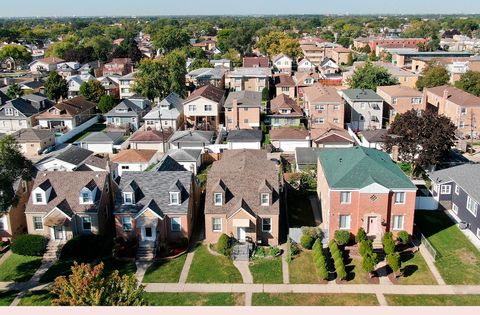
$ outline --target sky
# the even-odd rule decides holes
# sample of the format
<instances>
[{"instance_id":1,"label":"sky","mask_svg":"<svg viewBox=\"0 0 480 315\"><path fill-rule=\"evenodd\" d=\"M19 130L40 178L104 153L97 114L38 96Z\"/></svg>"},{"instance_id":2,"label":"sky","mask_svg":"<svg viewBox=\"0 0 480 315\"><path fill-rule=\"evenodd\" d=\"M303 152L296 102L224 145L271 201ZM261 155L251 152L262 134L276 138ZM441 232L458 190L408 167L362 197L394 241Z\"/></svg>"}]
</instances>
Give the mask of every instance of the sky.
<instances>
[{"instance_id":1,"label":"sky","mask_svg":"<svg viewBox=\"0 0 480 315\"><path fill-rule=\"evenodd\" d=\"M473 14L480 13L480 0L402 0L398 1L386 0L243 0L237 1L215 0L84 0L77 1L65 0L1 0L0 17L61 16L121 16L164 15L250 15L315 14L425 14L429 13L438 14L449 14L466 13Z\"/></svg>"}]
</instances>

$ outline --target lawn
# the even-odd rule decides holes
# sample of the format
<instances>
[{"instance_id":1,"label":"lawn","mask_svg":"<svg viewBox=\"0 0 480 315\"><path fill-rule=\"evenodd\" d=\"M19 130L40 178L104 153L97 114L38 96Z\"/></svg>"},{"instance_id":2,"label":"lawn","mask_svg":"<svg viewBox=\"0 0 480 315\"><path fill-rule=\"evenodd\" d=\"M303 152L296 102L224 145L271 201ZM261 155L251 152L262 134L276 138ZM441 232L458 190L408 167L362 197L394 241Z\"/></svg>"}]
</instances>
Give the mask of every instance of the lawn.
<instances>
[{"instance_id":1,"label":"lawn","mask_svg":"<svg viewBox=\"0 0 480 315\"><path fill-rule=\"evenodd\" d=\"M32 256L25 256L12 253L10 257L8 257L0 267L0 281L7 281L24 282L29 280L40 266L42 257Z\"/></svg>"},{"instance_id":2,"label":"lawn","mask_svg":"<svg viewBox=\"0 0 480 315\"><path fill-rule=\"evenodd\" d=\"M296 227L296 228L304 226L314 226L316 225L310 201L308 197L309 195L308 193L299 191L293 189L289 189L287 193L288 194L287 203L287 212L289 227Z\"/></svg>"},{"instance_id":3,"label":"lawn","mask_svg":"<svg viewBox=\"0 0 480 315\"><path fill-rule=\"evenodd\" d=\"M147 303L152 306L239 306L244 305L244 294L234 293L144 293L144 298Z\"/></svg>"},{"instance_id":4,"label":"lawn","mask_svg":"<svg viewBox=\"0 0 480 315\"><path fill-rule=\"evenodd\" d=\"M252 299L252 305L257 306L374 306L379 305L376 296L373 294L328 294L300 293L254 293Z\"/></svg>"},{"instance_id":5,"label":"lawn","mask_svg":"<svg viewBox=\"0 0 480 315\"><path fill-rule=\"evenodd\" d=\"M136 272L136 266L134 261L126 261L111 257L107 258L104 258L100 261L103 261L104 265L104 269L103 273L108 275L112 273L113 271L118 270L120 275L131 274L135 274Z\"/></svg>"},{"instance_id":6,"label":"lawn","mask_svg":"<svg viewBox=\"0 0 480 315\"><path fill-rule=\"evenodd\" d=\"M205 245L200 245L196 250L188 276L187 282L192 283L241 283L242 279L241 275L229 258L221 256L215 256L209 253Z\"/></svg>"},{"instance_id":7,"label":"lawn","mask_svg":"<svg viewBox=\"0 0 480 315\"><path fill-rule=\"evenodd\" d=\"M41 277L39 281L41 283L48 283L54 281L56 277L63 276L67 276L71 274L71 266L73 266L73 261L71 260L58 260L55 264L50 267Z\"/></svg>"},{"instance_id":8,"label":"lawn","mask_svg":"<svg viewBox=\"0 0 480 315\"><path fill-rule=\"evenodd\" d=\"M22 297L20 301L19 306L51 306L51 302L54 296L47 291L42 291L44 290L41 291L29 291L26 295Z\"/></svg>"},{"instance_id":9,"label":"lawn","mask_svg":"<svg viewBox=\"0 0 480 315\"><path fill-rule=\"evenodd\" d=\"M320 283L321 279L317 275L315 266L313 262L312 252L310 251L303 250L298 256L293 259L289 265L289 271L290 283L295 284L311 284Z\"/></svg>"},{"instance_id":10,"label":"lawn","mask_svg":"<svg viewBox=\"0 0 480 315\"><path fill-rule=\"evenodd\" d=\"M418 250L415 254L407 253L401 255L402 266L402 270L403 276L399 279L399 283L403 285L436 285L437 283L425 261L421 253Z\"/></svg>"},{"instance_id":11,"label":"lawn","mask_svg":"<svg viewBox=\"0 0 480 315\"><path fill-rule=\"evenodd\" d=\"M441 256L437 259L435 263L444 280L448 284L480 284L480 253L477 249L465 236L444 212L438 211L416 211L415 216L415 222L422 232L436 249Z\"/></svg>"},{"instance_id":12,"label":"lawn","mask_svg":"<svg viewBox=\"0 0 480 315\"><path fill-rule=\"evenodd\" d=\"M250 270L253 277L254 283L267 283L274 284L283 283L282 264L281 257L276 257L270 259L266 258L262 258L254 260L250 266Z\"/></svg>"},{"instance_id":13,"label":"lawn","mask_svg":"<svg viewBox=\"0 0 480 315\"><path fill-rule=\"evenodd\" d=\"M96 123L82 132L81 132L67 141L65 142L68 143L73 143L77 141L79 141L85 138L90 134L93 132L97 132L102 131L106 129L106 124L98 123Z\"/></svg>"},{"instance_id":14,"label":"lawn","mask_svg":"<svg viewBox=\"0 0 480 315\"><path fill-rule=\"evenodd\" d=\"M385 297L389 306L480 306L480 295L385 295Z\"/></svg>"},{"instance_id":15,"label":"lawn","mask_svg":"<svg viewBox=\"0 0 480 315\"><path fill-rule=\"evenodd\" d=\"M143 282L146 283L175 283L179 281L180 275L186 259L187 254L185 254L173 259L163 260L153 263L147 270L144 277Z\"/></svg>"},{"instance_id":16,"label":"lawn","mask_svg":"<svg viewBox=\"0 0 480 315\"><path fill-rule=\"evenodd\" d=\"M11 304L18 292L16 291L0 291L0 306L8 306Z\"/></svg>"},{"instance_id":17,"label":"lawn","mask_svg":"<svg viewBox=\"0 0 480 315\"><path fill-rule=\"evenodd\" d=\"M362 265L362 259L360 258L354 257L350 257L351 261L347 266L346 264L346 270L348 273L347 282L343 282L345 283L350 284L368 284L368 279L367 281L368 274L363 270Z\"/></svg>"}]
</instances>

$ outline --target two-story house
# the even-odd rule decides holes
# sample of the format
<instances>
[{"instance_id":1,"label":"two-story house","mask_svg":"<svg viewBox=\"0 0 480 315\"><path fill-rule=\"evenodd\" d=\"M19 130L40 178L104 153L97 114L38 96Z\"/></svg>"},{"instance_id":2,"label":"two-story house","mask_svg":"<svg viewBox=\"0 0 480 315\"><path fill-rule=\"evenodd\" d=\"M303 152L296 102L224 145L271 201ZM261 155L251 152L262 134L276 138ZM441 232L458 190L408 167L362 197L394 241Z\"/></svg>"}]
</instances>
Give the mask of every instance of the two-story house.
<instances>
[{"instance_id":1,"label":"two-story house","mask_svg":"<svg viewBox=\"0 0 480 315\"><path fill-rule=\"evenodd\" d=\"M140 96L135 95L128 99L125 99L107 113L104 116L108 125L129 129L133 131L138 130L145 114L150 110L151 106L151 102L148 100Z\"/></svg>"},{"instance_id":2,"label":"two-story house","mask_svg":"<svg viewBox=\"0 0 480 315\"><path fill-rule=\"evenodd\" d=\"M383 98L381 97L372 90L366 89L348 89L341 92L344 100L347 102L346 119L352 129L359 131L374 129L382 129L383 107Z\"/></svg>"},{"instance_id":3,"label":"two-story house","mask_svg":"<svg viewBox=\"0 0 480 315\"><path fill-rule=\"evenodd\" d=\"M421 111L426 109L425 103L423 101L423 93L415 89L403 86L397 85L392 86L381 86L377 87L377 94L384 99L384 117L388 117L388 122L391 124L395 119L398 114L402 114L408 111L413 109L417 111Z\"/></svg>"},{"instance_id":4,"label":"two-story house","mask_svg":"<svg viewBox=\"0 0 480 315\"><path fill-rule=\"evenodd\" d=\"M161 130L162 128L176 130L180 127L183 122L182 119L183 107L184 99L174 92L169 94L169 95L159 102L157 106L156 106L144 116L145 125L145 129Z\"/></svg>"},{"instance_id":5,"label":"two-story house","mask_svg":"<svg viewBox=\"0 0 480 315\"><path fill-rule=\"evenodd\" d=\"M296 84L294 80L290 75L281 74L274 77L276 91L276 95L284 94L288 96L293 99L295 99L296 93Z\"/></svg>"},{"instance_id":6,"label":"two-story house","mask_svg":"<svg viewBox=\"0 0 480 315\"><path fill-rule=\"evenodd\" d=\"M230 92L224 104L225 112L225 126L227 130L260 128L260 117L262 106L261 102L262 100L262 92L242 91L240 92Z\"/></svg>"},{"instance_id":7,"label":"two-story house","mask_svg":"<svg viewBox=\"0 0 480 315\"><path fill-rule=\"evenodd\" d=\"M131 97L135 95L135 91L133 90L133 86L135 79L135 75L133 72L125 75L119 78L119 82L120 98L122 99L126 99Z\"/></svg>"},{"instance_id":8,"label":"two-story house","mask_svg":"<svg viewBox=\"0 0 480 315\"><path fill-rule=\"evenodd\" d=\"M131 59L129 58L114 58L110 63L106 63L103 67L103 76L109 76L116 75L123 76L128 74L132 72L133 70L133 64Z\"/></svg>"},{"instance_id":9,"label":"two-story house","mask_svg":"<svg viewBox=\"0 0 480 315\"><path fill-rule=\"evenodd\" d=\"M298 62L297 67L297 71L300 72L315 72L315 66L308 58L304 58Z\"/></svg>"},{"instance_id":10,"label":"two-story house","mask_svg":"<svg viewBox=\"0 0 480 315\"><path fill-rule=\"evenodd\" d=\"M265 88L269 89L269 82L271 75L271 68L237 68L233 71L228 73L226 79L226 87L235 91L253 91L262 92Z\"/></svg>"},{"instance_id":11,"label":"two-story house","mask_svg":"<svg viewBox=\"0 0 480 315\"><path fill-rule=\"evenodd\" d=\"M37 125L39 115L53 106L53 103L46 99L36 99L36 94L30 95L8 101L2 106L0 108L0 132L11 133L25 128L29 128Z\"/></svg>"},{"instance_id":12,"label":"two-story house","mask_svg":"<svg viewBox=\"0 0 480 315\"><path fill-rule=\"evenodd\" d=\"M29 64L30 72L34 74L45 73L47 73L51 71L55 71L57 69L57 65L61 63L66 62L62 59L57 57L49 57L41 59L35 60Z\"/></svg>"},{"instance_id":13,"label":"two-story house","mask_svg":"<svg viewBox=\"0 0 480 315\"><path fill-rule=\"evenodd\" d=\"M284 73L291 74L293 61L290 57L284 54L280 54L273 57L272 62L275 71L282 73Z\"/></svg>"},{"instance_id":14,"label":"two-story house","mask_svg":"<svg viewBox=\"0 0 480 315\"><path fill-rule=\"evenodd\" d=\"M194 91L183 103L183 110L185 118L185 125L187 129L190 128L208 130L217 130L220 123L220 114L222 110L225 99L225 91L212 85L206 85Z\"/></svg>"},{"instance_id":15,"label":"two-story house","mask_svg":"<svg viewBox=\"0 0 480 315\"><path fill-rule=\"evenodd\" d=\"M201 68L190 71L186 76L186 82L187 86L193 86L197 88L209 84L213 85L216 87L223 89L225 85L225 77L226 69L222 68Z\"/></svg>"},{"instance_id":16,"label":"two-story house","mask_svg":"<svg viewBox=\"0 0 480 315\"><path fill-rule=\"evenodd\" d=\"M312 129L317 129L315 128L323 129L327 128L331 125L336 126L340 128L344 128L344 120L345 110L344 101L334 87L324 86L319 83L313 85L303 89L304 93L303 95L304 101L304 108L309 118L309 124Z\"/></svg>"},{"instance_id":17,"label":"two-story house","mask_svg":"<svg viewBox=\"0 0 480 315\"><path fill-rule=\"evenodd\" d=\"M27 129L22 129L12 134L20 148L21 152L28 158L33 158L37 157L46 149L55 145L55 136L54 131L50 130L31 128L25 128Z\"/></svg>"},{"instance_id":18,"label":"two-story house","mask_svg":"<svg viewBox=\"0 0 480 315\"><path fill-rule=\"evenodd\" d=\"M96 78L89 74L85 74L87 75L73 75L66 78L67 83L68 87L68 98L72 98L79 95L81 86L85 83L92 80L96 80L94 79Z\"/></svg>"},{"instance_id":19,"label":"two-story house","mask_svg":"<svg viewBox=\"0 0 480 315\"><path fill-rule=\"evenodd\" d=\"M273 127L279 127L300 126L302 119L304 115L302 110L295 100L288 96L282 93L270 101L270 106L267 117L270 121L270 125Z\"/></svg>"}]
</instances>

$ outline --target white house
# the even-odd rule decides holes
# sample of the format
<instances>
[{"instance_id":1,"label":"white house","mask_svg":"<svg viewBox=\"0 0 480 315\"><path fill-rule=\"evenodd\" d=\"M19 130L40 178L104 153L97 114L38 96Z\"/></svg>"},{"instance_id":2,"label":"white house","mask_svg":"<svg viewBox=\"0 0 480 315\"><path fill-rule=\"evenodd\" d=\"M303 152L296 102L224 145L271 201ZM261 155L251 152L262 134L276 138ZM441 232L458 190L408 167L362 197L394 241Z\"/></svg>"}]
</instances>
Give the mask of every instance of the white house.
<instances>
[{"instance_id":1,"label":"white house","mask_svg":"<svg viewBox=\"0 0 480 315\"><path fill-rule=\"evenodd\" d=\"M160 130L163 128L177 130L180 126L181 121L180 120L181 113L183 113L183 104L184 100L176 93L172 92L165 98L155 107L143 117L145 124L145 129Z\"/></svg>"},{"instance_id":2,"label":"white house","mask_svg":"<svg viewBox=\"0 0 480 315\"><path fill-rule=\"evenodd\" d=\"M81 85L86 82L90 81L91 80L96 80L96 78L89 74L85 75L75 75L67 77L66 79L68 87L68 97L71 98L76 96L79 95Z\"/></svg>"},{"instance_id":3,"label":"white house","mask_svg":"<svg viewBox=\"0 0 480 315\"><path fill-rule=\"evenodd\" d=\"M314 72L315 70L315 66L308 58L304 58L298 63L297 67L297 71L302 72Z\"/></svg>"},{"instance_id":4,"label":"white house","mask_svg":"<svg viewBox=\"0 0 480 315\"><path fill-rule=\"evenodd\" d=\"M270 139L271 143L274 147L282 152L294 152L296 148L307 148L311 146L311 142L308 130L293 128L280 128L270 130Z\"/></svg>"},{"instance_id":5,"label":"white house","mask_svg":"<svg viewBox=\"0 0 480 315\"><path fill-rule=\"evenodd\" d=\"M94 152L79 147L77 146L71 145L63 149L53 152L45 157L39 161L34 165L38 171L72 171L86 161Z\"/></svg>"},{"instance_id":6,"label":"white house","mask_svg":"<svg viewBox=\"0 0 480 315\"><path fill-rule=\"evenodd\" d=\"M38 74L43 72L47 72L54 71L57 69L57 65L61 63L66 62L62 59L57 57L46 57L48 58L39 59L34 61L29 64L30 71L34 74Z\"/></svg>"},{"instance_id":7,"label":"white house","mask_svg":"<svg viewBox=\"0 0 480 315\"><path fill-rule=\"evenodd\" d=\"M135 93L132 88L135 80L134 74L133 72L119 78L119 82L120 96L121 99L125 99L130 98L135 95Z\"/></svg>"},{"instance_id":8,"label":"white house","mask_svg":"<svg viewBox=\"0 0 480 315\"><path fill-rule=\"evenodd\" d=\"M138 150L131 149L127 150L123 150L119 153L114 156L111 161L117 165L117 172L119 176L122 176L122 173L128 171L144 171L151 165L155 165L158 161L158 151L154 150Z\"/></svg>"},{"instance_id":9,"label":"white house","mask_svg":"<svg viewBox=\"0 0 480 315\"><path fill-rule=\"evenodd\" d=\"M92 151L95 153L109 153L109 154L117 152L120 148L124 140L124 132L93 132L79 142L80 146L85 149Z\"/></svg>"},{"instance_id":10,"label":"white house","mask_svg":"<svg viewBox=\"0 0 480 315\"><path fill-rule=\"evenodd\" d=\"M283 73L291 73L292 71L292 65L293 61L291 58L284 54L280 54L276 56L271 60L276 71Z\"/></svg>"},{"instance_id":11,"label":"white house","mask_svg":"<svg viewBox=\"0 0 480 315\"><path fill-rule=\"evenodd\" d=\"M263 136L262 130L250 129L241 129L239 130L233 130L229 131L227 138L228 149L261 149L261 143Z\"/></svg>"}]
</instances>

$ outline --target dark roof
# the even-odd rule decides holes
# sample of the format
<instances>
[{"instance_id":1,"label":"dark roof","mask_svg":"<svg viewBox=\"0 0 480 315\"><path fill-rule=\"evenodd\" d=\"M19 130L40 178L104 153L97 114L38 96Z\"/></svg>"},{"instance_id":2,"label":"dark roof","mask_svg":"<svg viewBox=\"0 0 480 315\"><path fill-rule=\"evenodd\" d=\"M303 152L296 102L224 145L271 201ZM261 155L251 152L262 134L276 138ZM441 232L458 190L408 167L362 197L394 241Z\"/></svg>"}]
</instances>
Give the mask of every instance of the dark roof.
<instances>
[{"instance_id":1,"label":"dark roof","mask_svg":"<svg viewBox=\"0 0 480 315\"><path fill-rule=\"evenodd\" d=\"M385 142L388 132L386 129L378 129L374 130L366 130L361 132L361 134L367 141L371 143L376 142Z\"/></svg>"},{"instance_id":2,"label":"dark roof","mask_svg":"<svg viewBox=\"0 0 480 315\"><path fill-rule=\"evenodd\" d=\"M109 143L117 144L124 141L123 140L124 132L105 132L99 131L101 132L93 132L83 139L77 142L88 143L100 143L111 144Z\"/></svg>"},{"instance_id":3,"label":"dark roof","mask_svg":"<svg viewBox=\"0 0 480 315\"><path fill-rule=\"evenodd\" d=\"M90 156L94 153L93 152L89 150L87 150L77 146L72 145L69 147L64 151L58 155L57 154L56 159L72 164L77 165L84 161Z\"/></svg>"},{"instance_id":4,"label":"dark roof","mask_svg":"<svg viewBox=\"0 0 480 315\"><path fill-rule=\"evenodd\" d=\"M2 105L8 101L9 99L7 95L1 91L0 92L0 105Z\"/></svg>"},{"instance_id":5,"label":"dark roof","mask_svg":"<svg viewBox=\"0 0 480 315\"><path fill-rule=\"evenodd\" d=\"M54 137L54 132L50 130L46 129L39 129L30 128L26 129L22 129L18 131L11 135L16 139L17 142L21 143L26 142L30 142L41 141L50 137Z\"/></svg>"},{"instance_id":6,"label":"dark roof","mask_svg":"<svg viewBox=\"0 0 480 315\"><path fill-rule=\"evenodd\" d=\"M136 104L128 99L124 99L124 100L103 116L110 117L114 117L112 116L121 117L136 117L144 110L141 108ZM118 109L125 109L128 111L124 112L117 112Z\"/></svg>"},{"instance_id":7,"label":"dark roof","mask_svg":"<svg viewBox=\"0 0 480 315\"><path fill-rule=\"evenodd\" d=\"M238 130L233 130L229 132L227 138L227 142L261 142L263 137L263 134L261 130L249 129L242 129Z\"/></svg>"},{"instance_id":8,"label":"dark roof","mask_svg":"<svg viewBox=\"0 0 480 315\"><path fill-rule=\"evenodd\" d=\"M35 114L39 114L39 110L30 103L22 98L16 98L18 99L11 100L6 102L5 105L0 108L0 116L5 116L6 118L11 117L17 117L14 119L18 119L18 116L6 116L5 114L5 110L1 110L11 106L17 110L26 117L29 117Z\"/></svg>"},{"instance_id":9,"label":"dark roof","mask_svg":"<svg viewBox=\"0 0 480 315\"><path fill-rule=\"evenodd\" d=\"M78 96L71 99L67 100L66 100L54 106L59 109L64 110L71 116L75 116L89 109L97 107L96 106L96 104L87 100L84 96Z\"/></svg>"},{"instance_id":10,"label":"dark roof","mask_svg":"<svg viewBox=\"0 0 480 315\"><path fill-rule=\"evenodd\" d=\"M293 79L290 75L278 75L276 78L276 87L295 87L296 84L295 83Z\"/></svg>"},{"instance_id":11,"label":"dark roof","mask_svg":"<svg viewBox=\"0 0 480 315\"><path fill-rule=\"evenodd\" d=\"M203 97L218 103L221 101L224 96L225 92L223 89L221 89L209 84L209 85L204 86L194 91L185 101L185 103L195 99L199 97Z\"/></svg>"},{"instance_id":12,"label":"dark roof","mask_svg":"<svg viewBox=\"0 0 480 315\"><path fill-rule=\"evenodd\" d=\"M478 188L480 185L480 164L465 164L433 172L429 176L431 180L438 184L442 184L447 183L453 181L457 185L461 187L470 197L476 200L476 202L480 203L480 191Z\"/></svg>"}]
</instances>

